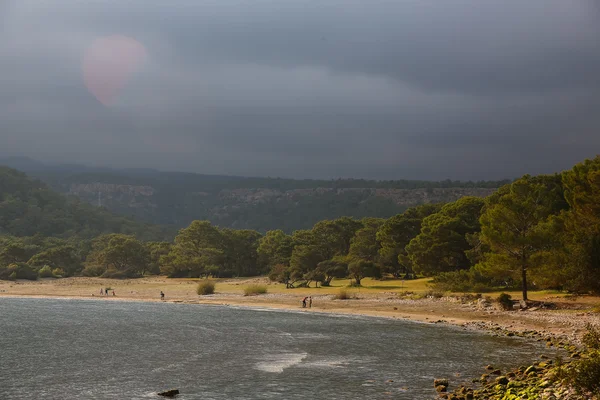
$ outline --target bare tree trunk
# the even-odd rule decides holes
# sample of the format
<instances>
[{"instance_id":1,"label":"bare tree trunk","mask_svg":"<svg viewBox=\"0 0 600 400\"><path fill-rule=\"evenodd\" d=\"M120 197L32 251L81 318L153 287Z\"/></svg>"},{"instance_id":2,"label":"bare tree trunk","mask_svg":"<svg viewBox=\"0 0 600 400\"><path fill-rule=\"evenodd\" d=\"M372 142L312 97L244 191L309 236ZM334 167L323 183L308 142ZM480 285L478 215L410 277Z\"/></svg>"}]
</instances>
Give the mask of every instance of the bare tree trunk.
<instances>
[{"instance_id":1,"label":"bare tree trunk","mask_svg":"<svg viewBox=\"0 0 600 400\"><path fill-rule=\"evenodd\" d=\"M521 267L522 271L522 292L523 300L526 301L528 300L527 295L528 288L527 287L527 267L524 261L523 262Z\"/></svg>"}]
</instances>

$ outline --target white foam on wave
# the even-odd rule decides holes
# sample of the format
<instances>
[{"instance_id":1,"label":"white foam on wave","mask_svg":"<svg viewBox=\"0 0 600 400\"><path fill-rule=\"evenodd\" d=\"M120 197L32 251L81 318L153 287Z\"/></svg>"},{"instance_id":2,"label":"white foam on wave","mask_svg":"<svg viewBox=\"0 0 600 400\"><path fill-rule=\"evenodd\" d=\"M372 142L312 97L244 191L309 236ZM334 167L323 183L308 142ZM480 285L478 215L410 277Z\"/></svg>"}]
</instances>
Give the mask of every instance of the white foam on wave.
<instances>
[{"instance_id":1,"label":"white foam on wave","mask_svg":"<svg viewBox=\"0 0 600 400\"><path fill-rule=\"evenodd\" d=\"M265 356L263 361L256 363L254 367L259 370L266 372L275 373L282 373L286 369L299 364L306 358L308 354L304 352L305 353L286 353L276 354Z\"/></svg>"}]
</instances>

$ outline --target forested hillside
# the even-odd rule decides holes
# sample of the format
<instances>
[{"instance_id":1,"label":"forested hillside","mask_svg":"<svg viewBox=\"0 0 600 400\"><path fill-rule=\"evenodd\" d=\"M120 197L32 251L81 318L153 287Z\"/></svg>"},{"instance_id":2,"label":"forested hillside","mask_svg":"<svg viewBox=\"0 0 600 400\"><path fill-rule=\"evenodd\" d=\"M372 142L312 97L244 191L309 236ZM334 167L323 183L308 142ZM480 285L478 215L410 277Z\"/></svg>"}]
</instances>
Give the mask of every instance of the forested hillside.
<instances>
[{"instance_id":1,"label":"forested hillside","mask_svg":"<svg viewBox=\"0 0 600 400\"><path fill-rule=\"evenodd\" d=\"M68 198L50 189L47 185L20 172L6 167L0 167L0 235L29 236L37 235L59 237L69 237L78 236L82 238L91 238L103 233L121 233L132 234L147 240L155 240L169 238L176 230L141 223L112 213L102 208L95 207L75 197Z\"/></svg>"},{"instance_id":2,"label":"forested hillside","mask_svg":"<svg viewBox=\"0 0 600 400\"><path fill-rule=\"evenodd\" d=\"M509 181L491 182L470 182L448 181L436 182L403 180L393 181L375 181L352 179L326 180L299 180L275 178L254 178L207 175L149 170L115 170L74 165L48 166L28 159L15 158L1 161L40 179L57 191L75 196L88 203L105 207L113 212L155 224L172 225L182 228L190 224L193 220L207 220L218 226L240 229L252 229L264 232L274 229L281 229L288 233L298 229L307 229L319 221L347 216L358 218L369 217L388 218L416 205L427 203L443 203L456 200L464 196L484 197Z\"/></svg>"}]
</instances>

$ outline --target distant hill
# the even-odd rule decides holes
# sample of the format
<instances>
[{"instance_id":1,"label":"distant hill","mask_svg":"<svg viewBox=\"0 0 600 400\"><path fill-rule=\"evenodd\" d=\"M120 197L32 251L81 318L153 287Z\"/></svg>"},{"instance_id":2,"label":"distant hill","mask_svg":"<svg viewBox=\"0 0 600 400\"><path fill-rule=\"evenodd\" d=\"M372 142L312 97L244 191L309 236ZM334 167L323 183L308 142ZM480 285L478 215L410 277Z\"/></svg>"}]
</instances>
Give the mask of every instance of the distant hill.
<instances>
[{"instance_id":1,"label":"distant hill","mask_svg":"<svg viewBox=\"0 0 600 400\"><path fill-rule=\"evenodd\" d=\"M38 234L45 236L68 237L76 235L86 238L94 237L100 234L113 232L134 234L140 238L148 240L160 240L167 239L173 236L174 230L135 221L115 214L103 208L95 207L75 197L68 198L62 194L57 193L39 180L30 178L26 174L10 168L0 166L0 234L19 236L32 236Z\"/></svg>"},{"instance_id":2,"label":"distant hill","mask_svg":"<svg viewBox=\"0 0 600 400\"><path fill-rule=\"evenodd\" d=\"M273 229L282 229L288 232L298 229L310 228L317 221L345 216L358 217L388 217L403 212L406 208L423 203L450 202L466 195L484 197L509 181L462 182L449 180L438 182L405 180L381 181L354 179L324 180L304 180L207 175L177 172L165 172L149 169L122 169L96 168L79 165L47 165L25 158L0 159L0 163L14 166L42 180L59 192L75 196L93 205L101 205L114 212L156 224L187 226L193 219L206 219L219 226L243 229L253 229L263 232Z\"/></svg>"}]
</instances>

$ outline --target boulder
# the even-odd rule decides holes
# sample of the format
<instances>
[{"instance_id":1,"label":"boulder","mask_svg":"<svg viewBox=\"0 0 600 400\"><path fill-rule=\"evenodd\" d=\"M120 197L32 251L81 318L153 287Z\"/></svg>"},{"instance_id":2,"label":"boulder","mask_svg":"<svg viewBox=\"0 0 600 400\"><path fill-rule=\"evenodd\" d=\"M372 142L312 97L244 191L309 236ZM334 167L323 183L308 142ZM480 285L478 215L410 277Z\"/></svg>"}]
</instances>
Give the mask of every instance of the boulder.
<instances>
[{"instance_id":1,"label":"boulder","mask_svg":"<svg viewBox=\"0 0 600 400\"><path fill-rule=\"evenodd\" d=\"M509 383L509 382L508 378L504 376L499 376L501 377L496 378L495 382L500 385L505 385Z\"/></svg>"},{"instance_id":2,"label":"boulder","mask_svg":"<svg viewBox=\"0 0 600 400\"><path fill-rule=\"evenodd\" d=\"M174 397L180 393L178 389L171 389L169 390L168 390L161 392L158 393L159 396L167 397L172 398L170 397Z\"/></svg>"},{"instance_id":3,"label":"boulder","mask_svg":"<svg viewBox=\"0 0 600 400\"><path fill-rule=\"evenodd\" d=\"M435 379L434 382L434 387L443 386L443 387L447 387L449 386L449 382L448 379Z\"/></svg>"}]
</instances>

